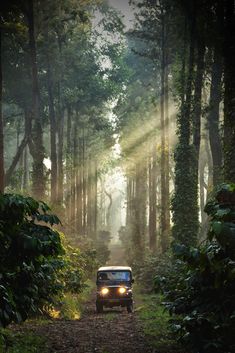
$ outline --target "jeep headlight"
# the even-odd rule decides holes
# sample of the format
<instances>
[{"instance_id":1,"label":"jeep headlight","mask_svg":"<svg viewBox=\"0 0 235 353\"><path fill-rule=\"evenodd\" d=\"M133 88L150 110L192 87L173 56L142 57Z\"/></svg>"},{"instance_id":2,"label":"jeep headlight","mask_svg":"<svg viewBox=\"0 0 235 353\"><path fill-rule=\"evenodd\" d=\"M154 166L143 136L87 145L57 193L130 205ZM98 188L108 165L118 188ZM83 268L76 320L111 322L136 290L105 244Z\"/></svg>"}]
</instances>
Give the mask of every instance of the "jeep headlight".
<instances>
[{"instance_id":1,"label":"jeep headlight","mask_svg":"<svg viewBox=\"0 0 235 353\"><path fill-rule=\"evenodd\" d=\"M108 294L109 290L109 289L105 287L101 289L101 294L104 295Z\"/></svg>"},{"instance_id":2,"label":"jeep headlight","mask_svg":"<svg viewBox=\"0 0 235 353\"><path fill-rule=\"evenodd\" d=\"M122 287L119 288L119 293L122 294L126 293L126 288Z\"/></svg>"}]
</instances>

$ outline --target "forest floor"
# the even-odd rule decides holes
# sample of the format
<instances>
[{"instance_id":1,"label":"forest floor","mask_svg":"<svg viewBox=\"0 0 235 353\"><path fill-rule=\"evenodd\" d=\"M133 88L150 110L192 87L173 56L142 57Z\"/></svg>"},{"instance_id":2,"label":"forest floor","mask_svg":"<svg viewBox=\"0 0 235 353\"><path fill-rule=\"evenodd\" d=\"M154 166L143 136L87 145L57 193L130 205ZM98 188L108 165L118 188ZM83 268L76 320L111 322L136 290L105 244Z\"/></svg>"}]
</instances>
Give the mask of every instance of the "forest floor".
<instances>
[{"instance_id":1,"label":"forest floor","mask_svg":"<svg viewBox=\"0 0 235 353\"><path fill-rule=\"evenodd\" d=\"M95 309L95 299L93 297L86 303L81 320L65 320L55 319L48 322L37 323L29 322L22 325L16 328L19 333L22 329L24 333L28 331L38 336L42 336L46 343L45 352L54 353L54 352L63 353L152 353L156 351L149 347L139 324L135 313L128 314L125 308L104 309L103 314L96 314ZM41 349L39 353L44 353Z\"/></svg>"},{"instance_id":2,"label":"forest floor","mask_svg":"<svg viewBox=\"0 0 235 353\"><path fill-rule=\"evenodd\" d=\"M181 351L169 348L169 346L159 350L154 344L150 344L150 341L145 333L142 319L138 313L143 306L143 303L137 301L135 304L135 309L134 313L128 314L125 308L104 309L102 314L95 313L95 293L93 292L90 298L85 304L81 319L79 320L65 320L55 319L43 322L31 321L15 327L17 334L32 335L43 338L44 346L33 352L40 353L174 353L181 353Z\"/></svg>"}]
</instances>

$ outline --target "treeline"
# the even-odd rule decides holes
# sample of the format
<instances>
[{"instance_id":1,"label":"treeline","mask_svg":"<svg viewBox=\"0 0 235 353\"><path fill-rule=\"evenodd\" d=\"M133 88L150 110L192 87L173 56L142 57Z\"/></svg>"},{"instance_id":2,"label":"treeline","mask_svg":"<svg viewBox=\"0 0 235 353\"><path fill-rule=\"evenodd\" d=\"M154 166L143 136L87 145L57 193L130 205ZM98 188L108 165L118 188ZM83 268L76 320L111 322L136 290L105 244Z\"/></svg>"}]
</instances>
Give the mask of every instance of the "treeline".
<instances>
[{"instance_id":1,"label":"treeline","mask_svg":"<svg viewBox=\"0 0 235 353\"><path fill-rule=\"evenodd\" d=\"M1 100L0 149L1 191L15 191L32 195L38 199L47 200L61 216L64 224L68 225L70 233L87 235L94 240L98 229L105 229L106 221L103 216L104 211L98 195L98 184L102 177L103 164L107 162L110 148L113 144L113 127L108 116L111 100L121 91L124 71L122 64L123 41L121 37L123 26L116 12L100 1L28 1L11 1L1 5Z\"/></svg>"},{"instance_id":2,"label":"treeline","mask_svg":"<svg viewBox=\"0 0 235 353\"><path fill-rule=\"evenodd\" d=\"M128 47L125 59L131 70L127 91L117 106L124 166L127 176L127 225L120 230L120 237L126 248L127 258L146 289L160 291L164 296L164 304L173 316L170 325L177 338L190 350L201 353L234 352L234 291L235 287L234 272L234 206L235 117L235 71L232 63L235 52L235 10L234 1L177 1L171 0L131 2L136 12L135 28L128 33ZM177 139L173 137L176 128Z\"/></svg>"},{"instance_id":3,"label":"treeline","mask_svg":"<svg viewBox=\"0 0 235 353\"><path fill-rule=\"evenodd\" d=\"M151 251L165 252L169 247L172 240L187 245L196 245L200 239L205 239L208 223L204 208L207 199L214 186L223 181L230 182L235 181L234 168L234 85L234 69L230 59L234 57L234 1L219 2L190 1L186 3L171 1L146 1L136 3L132 1L133 7L136 14L135 27L127 33L128 48L125 56L125 60L131 71L126 93L119 101L117 109L121 139L127 176L127 222L126 229L122 229L122 239L125 232L129 238L129 247L141 255L146 244ZM170 211L173 218L170 222Z\"/></svg>"}]
</instances>

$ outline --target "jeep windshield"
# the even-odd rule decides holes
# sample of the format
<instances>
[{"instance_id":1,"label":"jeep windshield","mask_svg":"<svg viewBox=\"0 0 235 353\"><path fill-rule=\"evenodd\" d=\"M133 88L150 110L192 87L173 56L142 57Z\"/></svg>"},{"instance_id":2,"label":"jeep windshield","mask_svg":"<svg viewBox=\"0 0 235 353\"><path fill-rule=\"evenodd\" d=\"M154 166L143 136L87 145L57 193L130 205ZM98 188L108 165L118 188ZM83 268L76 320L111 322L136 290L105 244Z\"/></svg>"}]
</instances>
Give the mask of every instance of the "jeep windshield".
<instances>
[{"instance_id":1,"label":"jeep windshield","mask_svg":"<svg viewBox=\"0 0 235 353\"><path fill-rule=\"evenodd\" d=\"M99 282L102 281L118 282L122 282L124 281L128 282L131 281L131 275L130 271L99 271L97 275L97 279Z\"/></svg>"}]
</instances>

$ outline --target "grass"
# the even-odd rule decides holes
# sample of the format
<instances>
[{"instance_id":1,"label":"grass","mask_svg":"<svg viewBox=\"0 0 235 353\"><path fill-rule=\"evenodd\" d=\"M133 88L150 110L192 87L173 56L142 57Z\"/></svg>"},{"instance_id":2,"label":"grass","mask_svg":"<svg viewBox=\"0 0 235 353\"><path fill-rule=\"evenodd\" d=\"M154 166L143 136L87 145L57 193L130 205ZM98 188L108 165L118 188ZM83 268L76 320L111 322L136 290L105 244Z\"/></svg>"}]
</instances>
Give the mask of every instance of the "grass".
<instances>
[{"instance_id":1,"label":"grass","mask_svg":"<svg viewBox=\"0 0 235 353\"><path fill-rule=\"evenodd\" d=\"M145 334L148 340L153 347L160 353L169 353L173 352L178 353L182 353L182 349L177 343L173 337L169 325L170 315L161 304L162 300L162 296L155 294L142 294L140 288L135 288L135 298L138 304L137 308L135 310L140 320Z\"/></svg>"},{"instance_id":2,"label":"grass","mask_svg":"<svg viewBox=\"0 0 235 353\"><path fill-rule=\"evenodd\" d=\"M78 294L66 293L65 297L63 298L63 302L61 306L58 311L54 309L54 314L53 312L51 313L52 317L57 318L72 320L80 319L81 318L84 306L84 303L87 302L94 288L94 284L92 281L88 280L86 284L86 286L82 293Z\"/></svg>"},{"instance_id":3,"label":"grass","mask_svg":"<svg viewBox=\"0 0 235 353\"><path fill-rule=\"evenodd\" d=\"M27 332L28 333L18 333L20 332L14 333L7 329L1 329L0 334L0 352L3 353L37 353L41 352L45 353L49 353L49 352L46 347L46 342L44 338L42 337L37 336L36 334Z\"/></svg>"},{"instance_id":4,"label":"grass","mask_svg":"<svg viewBox=\"0 0 235 353\"><path fill-rule=\"evenodd\" d=\"M117 314L115 313L105 313L105 315L103 315L103 318L108 321L110 321L114 320L117 316Z\"/></svg>"}]
</instances>

